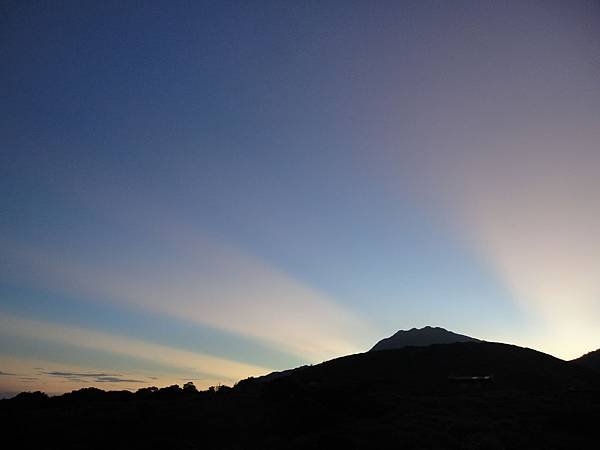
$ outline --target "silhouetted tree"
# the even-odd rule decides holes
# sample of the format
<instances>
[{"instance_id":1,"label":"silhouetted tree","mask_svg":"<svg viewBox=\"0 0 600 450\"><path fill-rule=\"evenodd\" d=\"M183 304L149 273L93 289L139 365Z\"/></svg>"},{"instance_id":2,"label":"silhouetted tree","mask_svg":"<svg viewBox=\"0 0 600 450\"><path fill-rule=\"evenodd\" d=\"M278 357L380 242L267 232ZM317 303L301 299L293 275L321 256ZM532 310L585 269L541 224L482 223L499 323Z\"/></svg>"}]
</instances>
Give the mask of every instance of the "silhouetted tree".
<instances>
[{"instance_id":1,"label":"silhouetted tree","mask_svg":"<svg viewBox=\"0 0 600 450\"><path fill-rule=\"evenodd\" d=\"M183 386L183 391L186 393L196 393L198 392L196 387L192 381L187 381Z\"/></svg>"}]
</instances>

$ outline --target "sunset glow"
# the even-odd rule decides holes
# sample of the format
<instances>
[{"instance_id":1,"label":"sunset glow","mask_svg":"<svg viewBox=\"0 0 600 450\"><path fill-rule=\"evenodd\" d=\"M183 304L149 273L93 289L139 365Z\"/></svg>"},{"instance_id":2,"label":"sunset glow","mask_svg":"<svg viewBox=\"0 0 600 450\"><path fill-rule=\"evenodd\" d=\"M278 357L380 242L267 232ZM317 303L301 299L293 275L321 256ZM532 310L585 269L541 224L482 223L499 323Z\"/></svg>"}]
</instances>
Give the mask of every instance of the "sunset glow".
<instances>
[{"instance_id":1,"label":"sunset glow","mask_svg":"<svg viewBox=\"0 0 600 450\"><path fill-rule=\"evenodd\" d=\"M0 392L5 397L25 389L60 393L88 385L120 390L193 382L203 388L363 351L398 329L437 324L484 340L510 342L569 360L600 347L600 7L597 2L424 2L359 2L285 2L251 6L244 2L195 2L160 8L115 2L89 3L88 8L14 3L2 16L0 191Z\"/></svg>"}]
</instances>

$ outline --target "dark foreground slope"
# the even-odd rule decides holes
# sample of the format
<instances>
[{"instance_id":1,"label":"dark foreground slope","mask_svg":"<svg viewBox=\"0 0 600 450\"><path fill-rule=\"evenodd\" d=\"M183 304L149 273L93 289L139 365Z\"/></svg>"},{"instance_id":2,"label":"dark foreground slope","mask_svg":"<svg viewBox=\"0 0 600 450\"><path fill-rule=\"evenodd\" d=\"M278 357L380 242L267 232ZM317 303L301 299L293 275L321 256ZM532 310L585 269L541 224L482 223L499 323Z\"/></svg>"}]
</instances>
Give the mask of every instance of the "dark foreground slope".
<instances>
[{"instance_id":1,"label":"dark foreground slope","mask_svg":"<svg viewBox=\"0 0 600 450\"><path fill-rule=\"evenodd\" d=\"M600 349L588 353L572 361L572 363L592 369L600 372Z\"/></svg>"},{"instance_id":2,"label":"dark foreground slope","mask_svg":"<svg viewBox=\"0 0 600 450\"><path fill-rule=\"evenodd\" d=\"M0 402L0 419L5 426L5 435L20 440L20 448L30 448L42 442L41 448L229 448L299 448L510 449L596 448L598 420L600 416L600 374L529 349L493 343L460 343L358 354L299 369L274 379L250 379L240 382L235 388L201 392L171 388L156 391L144 390L135 394L82 391L56 398L22 398Z\"/></svg>"}]
</instances>

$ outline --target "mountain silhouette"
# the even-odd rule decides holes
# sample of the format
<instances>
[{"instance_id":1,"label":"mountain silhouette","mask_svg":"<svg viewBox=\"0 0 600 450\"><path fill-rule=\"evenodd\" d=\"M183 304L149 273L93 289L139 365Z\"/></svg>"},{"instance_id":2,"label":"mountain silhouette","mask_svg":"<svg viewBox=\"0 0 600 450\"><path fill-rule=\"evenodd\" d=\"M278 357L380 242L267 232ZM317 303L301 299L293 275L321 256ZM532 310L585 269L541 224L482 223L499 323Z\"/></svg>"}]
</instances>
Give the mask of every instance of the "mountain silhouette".
<instances>
[{"instance_id":1,"label":"mountain silhouette","mask_svg":"<svg viewBox=\"0 0 600 450\"><path fill-rule=\"evenodd\" d=\"M493 379L494 388L504 387L514 389L538 389L546 387L586 386L590 383L600 382L600 378L593 372L538 351L507 344L477 341L471 342L444 344L433 344L429 346L407 346L403 348L386 351L374 351L341 357L312 366L304 366L298 370L293 370L274 378L266 377L241 381L235 388L243 388L245 383L251 384L255 379L263 385L280 383L284 380L306 386L342 386L346 383L369 383L373 386L383 383L397 386L406 391L413 388L419 391L447 389L457 379L482 378L490 375Z\"/></svg>"},{"instance_id":2,"label":"mountain silhouette","mask_svg":"<svg viewBox=\"0 0 600 450\"><path fill-rule=\"evenodd\" d=\"M600 372L600 349L593 351L588 353L572 361L572 363L592 369Z\"/></svg>"},{"instance_id":3,"label":"mountain silhouette","mask_svg":"<svg viewBox=\"0 0 600 450\"><path fill-rule=\"evenodd\" d=\"M107 449L211 448L216 449L318 449L322 448L375 449L381 448L473 450L478 449L552 449L595 448L597 444L597 419L600 415L600 373L531 349L505 344L479 341L440 329L425 328L421 330L409 330L401 334L467 338L474 341L425 345L407 345L399 349L365 352L238 382L233 388L220 387L198 392L193 386L140 389L136 392L109 392L88 388L52 398L40 393L23 394L8 400L0 400L0 417L8 435L19 437L15 448Z\"/></svg>"},{"instance_id":4,"label":"mountain silhouette","mask_svg":"<svg viewBox=\"0 0 600 450\"><path fill-rule=\"evenodd\" d=\"M399 349L408 346L428 346L434 344L448 344L462 342L481 342L477 339L452 332L440 327L435 327L427 326L423 328L413 328L409 330L401 330L389 337L381 340L369 351L375 351L395 349Z\"/></svg>"}]
</instances>

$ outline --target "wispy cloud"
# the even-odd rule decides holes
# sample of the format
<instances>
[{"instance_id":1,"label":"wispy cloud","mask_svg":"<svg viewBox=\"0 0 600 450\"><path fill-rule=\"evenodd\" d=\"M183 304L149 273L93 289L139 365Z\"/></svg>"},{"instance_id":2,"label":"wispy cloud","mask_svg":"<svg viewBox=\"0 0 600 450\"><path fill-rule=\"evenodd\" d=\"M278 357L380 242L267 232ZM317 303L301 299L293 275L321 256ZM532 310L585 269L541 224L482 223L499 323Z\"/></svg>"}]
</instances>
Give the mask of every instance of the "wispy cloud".
<instances>
[{"instance_id":1,"label":"wispy cloud","mask_svg":"<svg viewBox=\"0 0 600 450\"><path fill-rule=\"evenodd\" d=\"M74 378L72 377L81 378L91 377L92 378L113 376L113 375L102 373L80 373L70 372L52 371L47 372L41 372L46 375L55 376L69 378Z\"/></svg>"},{"instance_id":2,"label":"wispy cloud","mask_svg":"<svg viewBox=\"0 0 600 450\"><path fill-rule=\"evenodd\" d=\"M124 382L135 383L147 383L147 381L135 379L124 378L119 374L95 373L66 372L59 371L50 371L41 373L51 376L64 378L70 380L84 380L89 379L96 382L105 383L120 383Z\"/></svg>"},{"instance_id":3,"label":"wispy cloud","mask_svg":"<svg viewBox=\"0 0 600 450\"><path fill-rule=\"evenodd\" d=\"M38 381L39 379L39 377L34 377L22 376L18 379L22 382L27 382Z\"/></svg>"},{"instance_id":4,"label":"wispy cloud","mask_svg":"<svg viewBox=\"0 0 600 450\"><path fill-rule=\"evenodd\" d=\"M98 382L115 383L147 383L147 381L141 380L123 378L115 377L99 377L94 380Z\"/></svg>"},{"instance_id":5,"label":"wispy cloud","mask_svg":"<svg viewBox=\"0 0 600 450\"><path fill-rule=\"evenodd\" d=\"M147 383L147 381L135 379L124 378L119 374L93 373L64 372L63 372L59 371L50 371L41 373L51 376L64 378L70 380L75 380L80 381L85 380L89 380L102 383L120 383L124 382L133 383Z\"/></svg>"},{"instance_id":6,"label":"wispy cloud","mask_svg":"<svg viewBox=\"0 0 600 450\"><path fill-rule=\"evenodd\" d=\"M40 339L45 341L62 343L119 354L161 363L168 367L172 367L187 370L191 374L206 374L225 381L235 381L250 376L268 373L272 369L237 362L204 354L181 350L176 348L153 344L122 336L111 335L91 330L31 320L0 314L0 327L4 333L17 336ZM64 372L62 376L69 375L73 377L77 376L81 379L90 375L98 377L115 376L110 373ZM55 370L56 376L60 375L62 371Z\"/></svg>"},{"instance_id":7,"label":"wispy cloud","mask_svg":"<svg viewBox=\"0 0 600 450\"><path fill-rule=\"evenodd\" d=\"M81 388L85 386L92 386L103 388L119 384L130 390L150 384L150 377L145 373L125 371L109 371L103 370L99 367L93 367L78 366L70 364L0 355L0 364L6 368L11 368L10 372L17 376L0 377L0 391L17 392L24 390L41 390L50 394L58 394ZM151 382L160 386L174 384L181 375L177 373L161 372L157 380ZM214 380L211 384L217 384ZM211 385L207 383L203 387Z\"/></svg>"},{"instance_id":8,"label":"wispy cloud","mask_svg":"<svg viewBox=\"0 0 600 450\"><path fill-rule=\"evenodd\" d=\"M112 258L110 264L90 260L70 258L57 249L44 250L42 245L35 247L14 241L0 241L7 259L11 259L12 275L43 287L97 299L102 298L134 305L179 318L259 339L281 350L315 361L363 350L364 344L359 344L370 329L364 320L325 295L299 282L287 274L221 241L208 238L181 224L157 222L153 227L152 249L161 257L138 260L133 266L125 259ZM129 253L134 253L140 249L131 248Z\"/></svg>"}]
</instances>

